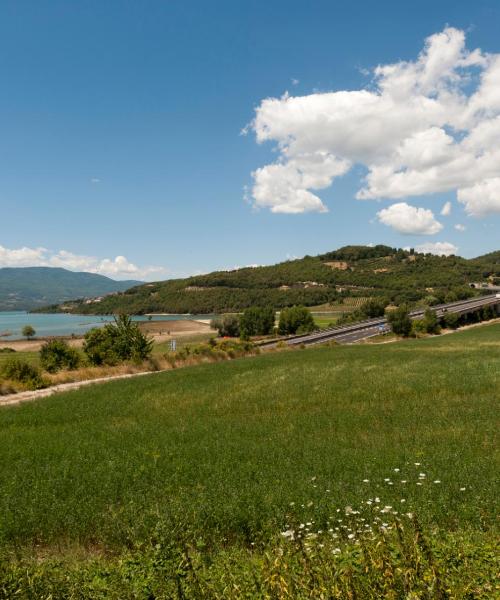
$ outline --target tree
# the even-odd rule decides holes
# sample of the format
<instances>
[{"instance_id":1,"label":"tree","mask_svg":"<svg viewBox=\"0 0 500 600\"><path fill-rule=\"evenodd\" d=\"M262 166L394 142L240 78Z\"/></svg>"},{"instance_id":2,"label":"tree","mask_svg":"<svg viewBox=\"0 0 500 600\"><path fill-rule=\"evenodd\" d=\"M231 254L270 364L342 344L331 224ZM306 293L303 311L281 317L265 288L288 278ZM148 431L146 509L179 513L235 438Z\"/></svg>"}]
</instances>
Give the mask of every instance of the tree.
<instances>
[{"instance_id":1,"label":"tree","mask_svg":"<svg viewBox=\"0 0 500 600\"><path fill-rule=\"evenodd\" d=\"M443 319L445 327L452 329L456 329L459 325L460 319L460 315L456 313L452 313L448 312L444 315Z\"/></svg>"},{"instance_id":2,"label":"tree","mask_svg":"<svg viewBox=\"0 0 500 600\"><path fill-rule=\"evenodd\" d=\"M385 307L388 303L383 299L379 299L371 298L362 305L360 310L363 316L367 318L374 318L382 316L385 314Z\"/></svg>"},{"instance_id":3,"label":"tree","mask_svg":"<svg viewBox=\"0 0 500 600\"><path fill-rule=\"evenodd\" d=\"M240 320L237 314L225 314L220 318L212 319L210 325L212 328L217 330L220 337L239 337L240 333Z\"/></svg>"},{"instance_id":4,"label":"tree","mask_svg":"<svg viewBox=\"0 0 500 600\"><path fill-rule=\"evenodd\" d=\"M72 370L77 368L80 363L80 355L77 350L69 346L68 343L63 340L53 339L43 345L40 351L40 363L43 369L51 373L54 373L62 369L67 369Z\"/></svg>"},{"instance_id":5,"label":"tree","mask_svg":"<svg viewBox=\"0 0 500 600\"><path fill-rule=\"evenodd\" d=\"M133 322L128 315L119 315L113 324L109 323L102 328L94 328L85 334L83 349L92 365L115 365L128 360L140 362L149 358L152 350L153 342L141 332L137 323Z\"/></svg>"},{"instance_id":6,"label":"tree","mask_svg":"<svg viewBox=\"0 0 500 600\"><path fill-rule=\"evenodd\" d=\"M431 334L438 334L442 331L437 317L436 312L429 308L425 310L423 321L424 327L425 332Z\"/></svg>"},{"instance_id":7,"label":"tree","mask_svg":"<svg viewBox=\"0 0 500 600\"><path fill-rule=\"evenodd\" d=\"M292 307L281 309L278 329L279 335L284 335L309 332L315 330L315 325L313 317L309 310L303 306L294 306Z\"/></svg>"},{"instance_id":8,"label":"tree","mask_svg":"<svg viewBox=\"0 0 500 600\"><path fill-rule=\"evenodd\" d=\"M240 335L242 339L248 339L252 336L259 335L267 335L273 332L275 321L275 310L271 307L264 308L260 307L250 307L244 311L240 318Z\"/></svg>"},{"instance_id":9,"label":"tree","mask_svg":"<svg viewBox=\"0 0 500 600\"><path fill-rule=\"evenodd\" d=\"M387 318L388 322L391 326L392 330L395 334L405 336L403 337L408 337L412 330L412 321L410 317L407 305L402 305L395 310L389 312Z\"/></svg>"},{"instance_id":10,"label":"tree","mask_svg":"<svg viewBox=\"0 0 500 600\"><path fill-rule=\"evenodd\" d=\"M28 339L30 339L36 335L36 332L34 328L30 325L25 325L22 329L22 335Z\"/></svg>"}]
</instances>

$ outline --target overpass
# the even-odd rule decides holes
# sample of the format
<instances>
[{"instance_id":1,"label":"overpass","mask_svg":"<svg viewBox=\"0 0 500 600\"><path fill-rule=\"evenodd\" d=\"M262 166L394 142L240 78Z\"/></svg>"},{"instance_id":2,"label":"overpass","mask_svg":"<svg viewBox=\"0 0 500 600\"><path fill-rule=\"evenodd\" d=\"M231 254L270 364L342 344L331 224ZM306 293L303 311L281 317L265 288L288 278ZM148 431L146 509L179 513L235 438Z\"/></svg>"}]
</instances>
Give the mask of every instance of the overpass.
<instances>
[{"instance_id":1,"label":"overpass","mask_svg":"<svg viewBox=\"0 0 500 600\"><path fill-rule=\"evenodd\" d=\"M262 343L258 346L272 348L282 341L290 346L319 344L334 340L338 343L351 343L391 331L386 316L341 326L335 326L308 334L292 336L278 340L271 340ZM447 314L465 315L489 307L500 308L500 294L483 296L455 302L443 304L431 307L440 319ZM410 318L415 319L423 317L426 309L420 309L410 312Z\"/></svg>"}]
</instances>

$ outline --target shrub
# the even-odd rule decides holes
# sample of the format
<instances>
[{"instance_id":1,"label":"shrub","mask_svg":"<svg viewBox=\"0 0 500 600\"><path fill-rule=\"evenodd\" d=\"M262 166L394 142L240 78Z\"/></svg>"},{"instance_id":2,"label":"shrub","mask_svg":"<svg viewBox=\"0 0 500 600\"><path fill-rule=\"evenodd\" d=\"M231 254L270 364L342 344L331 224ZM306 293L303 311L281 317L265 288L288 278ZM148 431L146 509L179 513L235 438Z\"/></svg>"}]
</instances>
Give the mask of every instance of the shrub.
<instances>
[{"instance_id":1,"label":"shrub","mask_svg":"<svg viewBox=\"0 0 500 600\"><path fill-rule=\"evenodd\" d=\"M46 383L43 378L39 369L27 362L19 359L13 359L2 366L1 373L2 377L7 380L22 384L23 387L29 390L34 390L46 387Z\"/></svg>"},{"instance_id":2,"label":"shrub","mask_svg":"<svg viewBox=\"0 0 500 600\"><path fill-rule=\"evenodd\" d=\"M456 313L446 313L443 318L443 320L445 327L452 329L454 329L458 328L460 320L460 316Z\"/></svg>"},{"instance_id":3,"label":"shrub","mask_svg":"<svg viewBox=\"0 0 500 600\"><path fill-rule=\"evenodd\" d=\"M0 348L0 353L8 354L13 353L17 352L16 351L15 349L8 347L4 347L6 348Z\"/></svg>"},{"instance_id":4,"label":"shrub","mask_svg":"<svg viewBox=\"0 0 500 600\"><path fill-rule=\"evenodd\" d=\"M218 331L219 336L224 337L239 337L240 333L240 320L237 314L225 314L221 318L213 319L210 324L212 328Z\"/></svg>"},{"instance_id":5,"label":"shrub","mask_svg":"<svg viewBox=\"0 0 500 600\"><path fill-rule=\"evenodd\" d=\"M302 306L293 306L295 307L285 308L280 312L278 331L280 335L284 335L309 332L315 330L315 324L312 315L308 309Z\"/></svg>"},{"instance_id":6,"label":"shrub","mask_svg":"<svg viewBox=\"0 0 500 600\"><path fill-rule=\"evenodd\" d=\"M267 335L273 332L275 320L275 310L271 307L250 307L244 311L240 318L240 335L242 339L248 339L252 336L259 335Z\"/></svg>"},{"instance_id":7,"label":"shrub","mask_svg":"<svg viewBox=\"0 0 500 600\"><path fill-rule=\"evenodd\" d=\"M62 369L67 369L72 370L78 368L80 361L80 356L77 350L71 347L63 340L54 339L44 344L40 351L40 363L43 369L51 373L54 373Z\"/></svg>"},{"instance_id":8,"label":"shrub","mask_svg":"<svg viewBox=\"0 0 500 600\"><path fill-rule=\"evenodd\" d=\"M407 305L402 305L398 308L388 313L387 319L394 333L405 337L409 336L412 330L412 321L410 317Z\"/></svg>"},{"instance_id":9,"label":"shrub","mask_svg":"<svg viewBox=\"0 0 500 600\"><path fill-rule=\"evenodd\" d=\"M85 334L84 339L83 349L91 365L115 365L130 360L141 362L149 358L151 354L153 342L139 330L139 326L126 315L117 316L114 323L107 324L102 328L94 328Z\"/></svg>"},{"instance_id":10,"label":"shrub","mask_svg":"<svg viewBox=\"0 0 500 600\"><path fill-rule=\"evenodd\" d=\"M372 298L365 302L362 306L360 311L364 317L369 318L374 318L384 316L387 303L385 300Z\"/></svg>"}]
</instances>

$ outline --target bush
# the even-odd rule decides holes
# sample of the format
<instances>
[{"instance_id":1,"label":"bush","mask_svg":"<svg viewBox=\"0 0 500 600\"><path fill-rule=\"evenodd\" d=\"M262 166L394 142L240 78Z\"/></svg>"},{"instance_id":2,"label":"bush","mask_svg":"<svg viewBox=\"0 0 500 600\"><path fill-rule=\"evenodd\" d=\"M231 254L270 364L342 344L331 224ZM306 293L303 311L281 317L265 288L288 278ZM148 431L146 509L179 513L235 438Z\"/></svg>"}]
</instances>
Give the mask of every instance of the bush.
<instances>
[{"instance_id":1,"label":"bush","mask_svg":"<svg viewBox=\"0 0 500 600\"><path fill-rule=\"evenodd\" d=\"M22 384L23 387L29 390L33 390L43 388L47 385L43 378L39 369L27 362L19 359L13 359L2 366L1 373L2 377L7 380Z\"/></svg>"},{"instance_id":2,"label":"bush","mask_svg":"<svg viewBox=\"0 0 500 600\"><path fill-rule=\"evenodd\" d=\"M459 327L460 318L459 314L455 313L446 313L443 318L444 326L451 329L455 329Z\"/></svg>"},{"instance_id":3,"label":"bush","mask_svg":"<svg viewBox=\"0 0 500 600\"><path fill-rule=\"evenodd\" d=\"M240 337L240 320L237 314L225 314L221 318L213 319L210 324L212 328L217 330L220 337Z\"/></svg>"},{"instance_id":4,"label":"bush","mask_svg":"<svg viewBox=\"0 0 500 600\"><path fill-rule=\"evenodd\" d=\"M273 332L275 321L275 310L271 307L264 308L262 307L251 307L244 311L240 318L240 335L242 339L248 339L252 336L259 335L267 335Z\"/></svg>"},{"instance_id":5,"label":"bush","mask_svg":"<svg viewBox=\"0 0 500 600\"><path fill-rule=\"evenodd\" d=\"M142 333L137 325L126 315L115 316L115 323L106 325L102 328L94 328L85 334L84 339L83 349L91 365L115 365L130 360L141 362L149 358L151 354L153 342Z\"/></svg>"},{"instance_id":6,"label":"bush","mask_svg":"<svg viewBox=\"0 0 500 600\"><path fill-rule=\"evenodd\" d=\"M63 340L54 339L44 344L40 351L40 363L43 369L51 373L54 373L62 369L72 370L78 368L80 361L80 356L77 350L71 347Z\"/></svg>"},{"instance_id":7,"label":"bush","mask_svg":"<svg viewBox=\"0 0 500 600\"><path fill-rule=\"evenodd\" d=\"M397 335L401 335L407 337L411 334L412 328L412 321L409 315L408 307L406 305L402 305L395 310L389 312L387 318L388 322L391 327L393 332Z\"/></svg>"},{"instance_id":8,"label":"bush","mask_svg":"<svg viewBox=\"0 0 500 600\"><path fill-rule=\"evenodd\" d=\"M4 347L6 348L0 348L0 353L8 354L13 353L17 352L16 351L15 349L8 347Z\"/></svg>"},{"instance_id":9,"label":"bush","mask_svg":"<svg viewBox=\"0 0 500 600\"><path fill-rule=\"evenodd\" d=\"M280 335L286 335L299 333L306 333L315 330L315 324L312 315L308 309L302 306L293 306L295 307L285 308L280 312L278 331Z\"/></svg>"},{"instance_id":10,"label":"bush","mask_svg":"<svg viewBox=\"0 0 500 600\"><path fill-rule=\"evenodd\" d=\"M361 307L360 311L364 317L369 318L373 318L380 317L384 316L387 303L385 300L372 298L365 302Z\"/></svg>"}]
</instances>

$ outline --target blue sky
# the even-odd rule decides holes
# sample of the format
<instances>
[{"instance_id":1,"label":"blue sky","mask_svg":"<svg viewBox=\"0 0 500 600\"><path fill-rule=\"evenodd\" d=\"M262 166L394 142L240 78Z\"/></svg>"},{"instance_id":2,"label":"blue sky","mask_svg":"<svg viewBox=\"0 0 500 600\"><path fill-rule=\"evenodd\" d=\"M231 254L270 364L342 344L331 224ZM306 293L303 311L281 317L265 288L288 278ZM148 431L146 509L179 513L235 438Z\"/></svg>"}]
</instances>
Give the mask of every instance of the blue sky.
<instances>
[{"instance_id":1,"label":"blue sky","mask_svg":"<svg viewBox=\"0 0 500 600\"><path fill-rule=\"evenodd\" d=\"M496 0L393 2L213 0L83 1L5 0L0 4L0 148L1 160L0 195L0 265L50 264L105 273L118 278L163 278L250 264L268 264L292 257L323 252L347 244L384 243L401 247L441 242L456 246L460 255L472 256L500 248L500 201L494 188L488 209L472 210L474 186L496 185L495 173L436 192L386 197L361 200L355 198L376 158L355 162L343 175L335 176L331 185L310 190L329 211L308 210L293 214L273 211L271 193L284 182L274 180L271 191L262 189L263 201L255 201L253 171L290 158L275 148L281 140L278 133L259 145L255 126L241 134L267 98L308 97L343 90L374 90L373 69L377 66L417 60L427 38L449 27L465 32L467 49L499 54L500 3ZM392 225L401 215L405 218L423 219L422 230L431 231L433 221L443 227L435 234L403 234ZM434 213L413 213L404 207L396 214L376 215L382 210L399 203ZM450 216L439 215L446 201L453 203ZM456 201L459 186L466 189L463 202ZM294 131L295 124L286 122L286 131ZM474 63L469 69L486 68Z\"/></svg>"}]
</instances>

